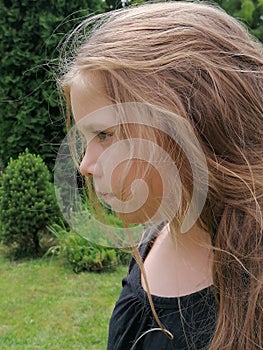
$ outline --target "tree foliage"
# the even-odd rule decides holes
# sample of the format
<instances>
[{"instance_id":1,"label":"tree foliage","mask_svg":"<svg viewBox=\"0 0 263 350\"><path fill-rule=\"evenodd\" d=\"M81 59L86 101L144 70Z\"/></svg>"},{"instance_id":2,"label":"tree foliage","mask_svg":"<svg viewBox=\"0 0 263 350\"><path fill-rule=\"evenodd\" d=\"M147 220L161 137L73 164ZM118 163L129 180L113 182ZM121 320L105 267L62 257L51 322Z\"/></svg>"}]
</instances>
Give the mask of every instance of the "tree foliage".
<instances>
[{"instance_id":1,"label":"tree foliage","mask_svg":"<svg viewBox=\"0 0 263 350\"><path fill-rule=\"evenodd\" d=\"M214 0L209 3L216 3L226 11L230 15L245 23L249 29L252 34L256 37L263 43L263 0ZM150 0L132 0L131 4L152 2ZM105 0L110 3L114 3L114 0ZM173 0L176 1L181 1L179 0ZM167 0L163 0L164 2ZM183 1L189 1L185 0Z\"/></svg>"},{"instance_id":2,"label":"tree foliage","mask_svg":"<svg viewBox=\"0 0 263 350\"><path fill-rule=\"evenodd\" d=\"M231 15L236 18L244 22L248 27L253 35L257 37L263 43L263 0L216 0L217 3Z\"/></svg>"},{"instance_id":3,"label":"tree foliage","mask_svg":"<svg viewBox=\"0 0 263 350\"><path fill-rule=\"evenodd\" d=\"M144 3L144 0L105 0L105 2L107 6L107 10L111 10L118 9L124 7L126 7L130 5L134 5Z\"/></svg>"},{"instance_id":4,"label":"tree foliage","mask_svg":"<svg viewBox=\"0 0 263 350\"><path fill-rule=\"evenodd\" d=\"M57 148L64 136L63 126L64 122L62 114L59 108L60 104L54 74L58 53L56 48L67 32L73 28L81 19L89 13L98 12L103 12L106 4L101 0L82 0L78 1L54 0L49 1L41 0L37 1L31 0L0 0L0 64L1 68L0 81L0 99L1 103L0 114L0 163L6 165L10 157L16 158L27 147L30 151L41 155L48 164L52 166L56 154Z\"/></svg>"},{"instance_id":5,"label":"tree foliage","mask_svg":"<svg viewBox=\"0 0 263 350\"><path fill-rule=\"evenodd\" d=\"M63 138L65 133L63 116L59 108L60 103L54 76L56 68L56 60L59 54L56 48L67 32L73 28L83 17L90 13L99 12L132 4L143 3L143 0L129 0L125 2L120 0L82 0L78 1L52 0L48 2L43 0L36 1L32 0L0 0L0 65L1 69L0 80L0 167L6 166L10 157L16 158L27 147L30 151L40 154L51 169L56 156L57 148ZM240 19L249 26L251 32L263 42L263 0L216 0L216 2L231 15Z\"/></svg>"},{"instance_id":6,"label":"tree foliage","mask_svg":"<svg viewBox=\"0 0 263 350\"><path fill-rule=\"evenodd\" d=\"M53 185L50 181L50 172L40 156L36 156L30 153L27 150L15 160L11 159L7 166L5 171L2 176L1 184L0 203L1 216L0 221L0 238L4 244L15 248L15 251L24 256L33 254L37 256L40 252L40 234L45 232L47 225L58 219L59 215L59 211L56 202Z\"/></svg>"}]
</instances>

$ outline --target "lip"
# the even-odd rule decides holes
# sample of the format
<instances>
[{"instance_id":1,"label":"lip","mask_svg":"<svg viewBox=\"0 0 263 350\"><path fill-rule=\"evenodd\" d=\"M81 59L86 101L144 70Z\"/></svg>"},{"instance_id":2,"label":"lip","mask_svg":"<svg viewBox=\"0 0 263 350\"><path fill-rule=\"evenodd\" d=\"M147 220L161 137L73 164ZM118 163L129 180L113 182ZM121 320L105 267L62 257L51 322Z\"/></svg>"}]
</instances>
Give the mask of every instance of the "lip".
<instances>
[{"instance_id":1,"label":"lip","mask_svg":"<svg viewBox=\"0 0 263 350\"><path fill-rule=\"evenodd\" d=\"M103 201L107 201L107 202L115 198L114 194L112 193L104 192L100 192L98 191L97 193L99 197L101 197L105 200Z\"/></svg>"}]
</instances>

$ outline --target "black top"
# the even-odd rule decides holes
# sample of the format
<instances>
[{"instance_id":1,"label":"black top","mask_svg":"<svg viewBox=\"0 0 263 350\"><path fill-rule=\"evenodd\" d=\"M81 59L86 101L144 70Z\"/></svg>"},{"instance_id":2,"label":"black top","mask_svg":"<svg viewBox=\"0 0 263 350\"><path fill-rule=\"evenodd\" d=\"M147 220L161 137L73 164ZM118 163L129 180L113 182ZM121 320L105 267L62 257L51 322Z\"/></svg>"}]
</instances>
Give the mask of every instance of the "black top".
<instances>
[{"instance_id":1,"label":"black top","mask_svg":"<svg viewBox=\"0 0 263 350\"><path fill-rule=\"evenodd\" d=\"M160 330L153 330L145 334L138 340L143 333L154 328L159 328L154 318L148 301L147 294L141 286L140 268L133 257L129 268L129 272L122 282L123 288L110 319L108 345L107 350L130 350L135 343L134 350L203 350L207 349L214 332L216 321L216 305L212 287L207 288L189 295L180 297L166 297L152 296L157 314L162 324L167 330L173 334L173 340L171 340ZM160 225L158 229L154 228L145 233L150 236L146 243L142 243L138 248L143 260L146 258L160 229Z\"/></svg>"}]
</instances>

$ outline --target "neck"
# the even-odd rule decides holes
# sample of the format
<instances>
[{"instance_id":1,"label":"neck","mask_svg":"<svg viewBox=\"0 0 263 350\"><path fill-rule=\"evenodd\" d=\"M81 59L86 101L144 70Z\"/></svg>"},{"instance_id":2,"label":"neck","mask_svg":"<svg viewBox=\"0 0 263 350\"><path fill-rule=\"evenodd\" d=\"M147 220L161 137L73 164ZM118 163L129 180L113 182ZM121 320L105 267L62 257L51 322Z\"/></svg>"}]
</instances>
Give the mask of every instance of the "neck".
<instances>
[{"instance_id":1,"label":"neck","mask_svg":"<svg viewBox=\"0 0 263 350\"><path fill-rule=\"evenodd\" d=\"M144 263L145 270L149 285L151 294L167 297L175 297L193 293L212 285L212 250L210 238L208 233L196 225L186 233L182 234L171 233L168 226L165 227L157 238ZM145 289L145 284L142 278L142 285Z\"/></svg>"}]
</instances>

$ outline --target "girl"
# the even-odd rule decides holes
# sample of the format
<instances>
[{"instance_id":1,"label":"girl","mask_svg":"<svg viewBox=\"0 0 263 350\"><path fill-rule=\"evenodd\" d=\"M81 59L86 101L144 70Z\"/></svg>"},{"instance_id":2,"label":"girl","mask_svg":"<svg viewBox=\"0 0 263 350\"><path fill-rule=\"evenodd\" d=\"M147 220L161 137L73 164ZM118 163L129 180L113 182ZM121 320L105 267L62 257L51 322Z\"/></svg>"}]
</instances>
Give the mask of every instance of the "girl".
<instances>
[{"instance_id":1,"label":"girl","mask_svg":"<svg viewBox=\"0 0 263 350\"><path fill-rule=\"evenodd\" d=\"M218 8L209 4L185 2L163 2L132 7L87 20L69 36L68 42L78 34L71 47L78 47L74 59L63 58L63 75L60 82L78 128L85 137L86 147L79 169L84 176L93 178L95 190L102 200L115 209L126 225L130 223L151 223L152 227L146 231L131 261L128 275L123 281L123 289L112 315L109 328L108 350L139 349L147 350L174 349L246 350L263 349L263 248L262 235L263 167L263 47L251 37L243 26ZM112 165L113 160L119 156L119 160ZM127 156L121 158L121 151Z\"/></svg>"}]
</instances>

